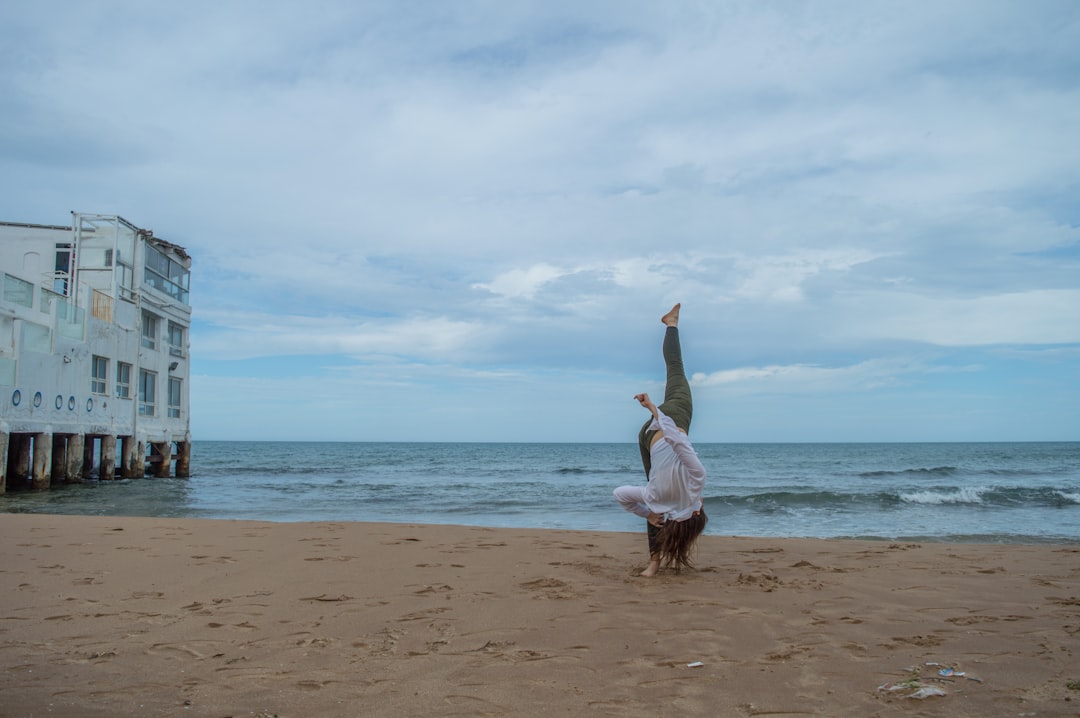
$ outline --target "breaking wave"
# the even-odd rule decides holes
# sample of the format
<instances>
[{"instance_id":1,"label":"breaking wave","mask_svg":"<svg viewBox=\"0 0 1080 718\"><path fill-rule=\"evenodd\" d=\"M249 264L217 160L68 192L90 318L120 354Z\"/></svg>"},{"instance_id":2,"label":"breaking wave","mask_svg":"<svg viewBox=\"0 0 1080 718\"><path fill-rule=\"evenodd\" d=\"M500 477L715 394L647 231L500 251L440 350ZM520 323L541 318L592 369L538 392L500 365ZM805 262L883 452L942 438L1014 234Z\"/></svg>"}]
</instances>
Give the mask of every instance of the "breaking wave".
<instances>
[{"instance_id":1,"label":"breaking wave","mask_svg":"<svg viewBox=\"0 0 1080 718\"><path fill-rule=\"evenodd\" d=\"M1080 506L1080 490L1074 488L995 486L971 487L939 486L928 488L876 492L796 491L773 491L740 495L732 494L715 494L707 497L707 503L717 506L728 506L768 512L789 509L827 509L860 511L875 507L882 509L898 508L907 505L985 507L989 508L1058 507Z\"/></svg>"}]
</instances>

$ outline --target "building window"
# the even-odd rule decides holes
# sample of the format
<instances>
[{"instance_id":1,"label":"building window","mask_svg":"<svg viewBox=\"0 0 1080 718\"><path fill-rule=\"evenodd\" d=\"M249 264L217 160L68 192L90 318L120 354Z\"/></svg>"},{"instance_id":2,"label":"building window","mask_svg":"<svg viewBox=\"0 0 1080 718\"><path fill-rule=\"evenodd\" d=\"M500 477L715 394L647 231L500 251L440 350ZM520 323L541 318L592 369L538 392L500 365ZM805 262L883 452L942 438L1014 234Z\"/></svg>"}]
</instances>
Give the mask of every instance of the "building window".
<instances>
[{"instance_id":1,"label":"building window","mask_svg":"<svg viewBox=\"0 0 1080 718\"><path fill-rule=\"evenodd\" d=\"M148 312L143 312L142 319L142 347L150 349L156 349L156 345L158 326L158 318L154 315Z\"/></svg>"},{"instance_id":2,"label":"building window","mask_svg":"<svg viewBox=\"0 0 1080 718\"><path fill-rule=\"evenodd\" d=\"M108 358L97 356L92 356L92 371L91 392L95 394L106 394L108 367Z\"/></svg>"},{"instance_id":3,"label":"building window","mask_svg":"<svg viewBox=\"0 0 1080 718\"><path fill-rule=\"evenodd\" d=\"M184 335L184 327L181 325L169 320L168 325L168 336L169 352L171 356L183 357Z\"/></svg>"},{"instance_id":4,"label":"building window","mask_svg":"<svg viewBox=\"0 0 1080 718\"><path fill-rule=\"evenodd\" d=\"M157 373L141 369L139 377L139 387L138 391L139 405L139 415L146 416L154 416L156 411L155 407L156 403L156 383Z\"/></svg>"},{"instance_id":5,"label":"building window","mask_svg":"<svg viewBox=\"0 0 1080 718\"><path fill-rule=\"evenodd\" d=\"M62 295L68 295L70 274L71 244L67 243L59 243L55 245L56 250L55 257L53 281L53 291Z\"/></svg>"},{"instance_id":6,"label":"building window","mask_svg":"<svg viewBox=\"0 0 1080 718\"><path fill-rule=\"evenodd\" d=\"M116 394L117 398L126 399L131 399L130 385L131 381L131 373L132 365L124 362L117 362L116 389Z\"/></svg>"},{"instance_id":7,"label":"building window","mask_svg":"<svg viewBox=\"0 0 1080 718\"><path fill-rule=\"evenodd\" d=\"M188 304L189 270L154 246L146 245L145 260L144 283L185 304Z\"/></svg>"},{"instance_id":8,"label":"building window","mask_svg":"<svg viewBox=\"0 0 1080 718\"><path fill-rule=\"evenodd\" d=\"M181 393L182 381L178 378L170 377L169 381L168 402L168 418L179 418L181 415Z\"/></svg>"}]
</instances>

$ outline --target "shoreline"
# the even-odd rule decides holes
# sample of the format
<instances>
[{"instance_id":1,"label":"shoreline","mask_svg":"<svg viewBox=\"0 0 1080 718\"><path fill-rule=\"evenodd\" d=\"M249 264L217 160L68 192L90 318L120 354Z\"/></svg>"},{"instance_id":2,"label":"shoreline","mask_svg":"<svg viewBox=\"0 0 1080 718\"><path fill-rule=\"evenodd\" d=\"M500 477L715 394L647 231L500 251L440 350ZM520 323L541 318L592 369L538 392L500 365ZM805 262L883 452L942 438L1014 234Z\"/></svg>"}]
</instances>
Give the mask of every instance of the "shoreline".
<instances>
[{"instance_id":1,"label":"shoreline","mask_svg":"<svg viewBox=\"0 0 1080 718\"><path fill-rule=\"evenodd\" d=\"M7 513L0 516L5 604L0 610L0 646L4 667L0 716L204 716L505 715L742 715L880 716L946 710L952 715L1080 716L1080 673L1074 649L1080 629L1080 549L1072 544L1004 544L704 536L698 545L696 571L637 578L646 558L644 533L364 522L300 522ZM948 693L920 700L878 687L915 679ZM954 668L966 676L939 677L927 662Z\"/></svg>"},{"instance_id":2,"label":"shoreline","mask_svg":"<svg viewBox=\"0 0 1080 718\"><path fill-rule=\"evenodd\" d=\"M213 521L244 521L273 524L345 524L406 525L503 530L508 531L568 531L589 533L643 535L644 529L621 530L606 528L591 528L575 526L544 526L424 521L405 522L393 519L316 519L312 518L286 519L260 517L182 516L161 516L137 514L90 513L79 511L67 513L51 511L6 510L0 505L0 517L9 515L132 519ZM869 535L841 535L823 536L801 535L709 533L717 519L713 519L703 535L715 539L731 538L765 540L860 541L875 543L888 542L999 546L1080 546L1080 536L1047 536L1024 534L960 534L944 536L924 535L879 536ZM28 490L27 495L34 495Z\"/></svg>"}]
</instances>

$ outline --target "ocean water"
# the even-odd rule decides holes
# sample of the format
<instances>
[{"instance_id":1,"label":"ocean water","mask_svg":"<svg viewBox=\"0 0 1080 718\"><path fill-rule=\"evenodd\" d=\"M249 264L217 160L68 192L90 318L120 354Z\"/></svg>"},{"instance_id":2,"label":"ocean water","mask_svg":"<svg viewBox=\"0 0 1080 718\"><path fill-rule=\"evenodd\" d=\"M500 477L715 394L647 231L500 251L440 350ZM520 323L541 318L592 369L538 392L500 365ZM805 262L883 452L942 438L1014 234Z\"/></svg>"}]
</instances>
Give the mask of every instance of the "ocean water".
<instances>
[{"instance_id":1,"label":"ocean water","mask_svg":"<svg viewBox=\"0 0 1080 718\"><path fill-rule=\"evenodd\" d=\"M92 481L39 492L11 491L0 497L0 511L121 516L185 517L279 521L364 521L641 532L645 522L621 509L611 496L616 486L645 482L636 444L194 442L191 478ZM775 537L864 538L930 541L1080 543L1080 442L1047 443L803 444L696 444L709 475L706 488L707 534Z\"/></svg>"}]
</instances>

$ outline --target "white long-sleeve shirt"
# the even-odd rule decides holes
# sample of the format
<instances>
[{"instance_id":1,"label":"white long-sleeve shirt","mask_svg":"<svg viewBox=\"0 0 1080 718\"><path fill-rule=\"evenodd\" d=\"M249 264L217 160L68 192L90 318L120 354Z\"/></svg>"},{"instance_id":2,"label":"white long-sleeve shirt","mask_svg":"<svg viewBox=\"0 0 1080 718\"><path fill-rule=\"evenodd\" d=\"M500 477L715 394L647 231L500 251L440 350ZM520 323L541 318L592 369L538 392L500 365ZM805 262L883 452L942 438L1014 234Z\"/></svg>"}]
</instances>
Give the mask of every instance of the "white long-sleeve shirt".
<instances>
[{"instance_id":1,"label":"white long-sleeve shirt","mask_svg":"<svg viewBox=\"0 0 1080 718\"><path fill-rule=\"evenodd\" d=\"M702 507L702 496L706 475L706 471L685 433L679 430L673 420L658 410L656 417L650 425L649 430L659 429L664 436L650 447L651 465L648 483L642 486L624 486L614 490L615 497L626 510L646 518L651 513L666 515L668 519L676 521L685 520Z\"/></svg>"}]
</instances>

